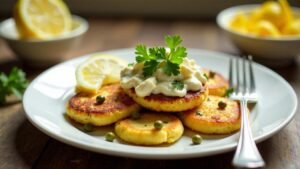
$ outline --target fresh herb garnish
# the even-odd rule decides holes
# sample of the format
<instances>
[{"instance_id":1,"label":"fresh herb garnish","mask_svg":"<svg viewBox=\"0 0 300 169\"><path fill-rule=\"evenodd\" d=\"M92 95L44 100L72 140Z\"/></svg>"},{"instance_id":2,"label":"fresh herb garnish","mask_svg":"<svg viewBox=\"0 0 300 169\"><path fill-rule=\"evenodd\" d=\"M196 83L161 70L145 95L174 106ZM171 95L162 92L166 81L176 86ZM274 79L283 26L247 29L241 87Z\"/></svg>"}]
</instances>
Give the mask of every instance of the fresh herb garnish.
<instances>
[{"instance_id":1,"label":"fresh herb garnish","mask_svg":"<svg viewBox=\"0 0 300 169\"><path fill-rule=\"evenodd\" d=\"M132 67L134 64L135 63L130 63L129 62L128 67Z\"/></svg>"},{"instance_id":2,"label":"fresh herb garnish","mask_svg":"<svg viewBox=\"0 0 300 169\"><path fill-rule=\"evenodd\" d=\"M209 78L205 72L203 75L208 81L209 79Z\"/></svg>"},{"instance_id":3,"label":"fresh herb garnish","mask_svg":"<svg viewBox=\"0 0 300 169\"><path fill-rule=\"evenodd\" d=\"M170 75L168 76L177 75L181 72L179 70L179 66L183 61L187 54L186 52L186 48L180 46L182 39L178 36L165 36L165 41L170 50L169 54L164 47L155 47L147 49L148 48L144 45L137 45L135 49L136 58L136 62L139 63L143 62L144 64L143 73L144 77L148 77L153 75L159 67L160 64L164 64L163 70L165 74Z\"/></svg>"},{"instance_id":4,"label":"fresh herb garnish","mask_svg":"<svg viewBox=\"0 0 300 169\"><path fill-rule=\"evenodd\" d=\"M26 80L26 76L24 72L21 69L14 67L9 74L9 75L4 74L6 73L0 72L0 105L4 104L6 101L6 96L13 94L20 99L21 99L26 88L28 84L28 81Z\"/></svg>"},{"instance_id":5,"label":"fresh herb garnish","mask_svg":"<svg viewBox=\"0 0 300 169\"><path fill-rule=\"evenodd\" d=\"M230 97L234 91L234 88L228 88L226 91L224 96L226 97Z\"/></svg>"},{"instance_id":6,"label":"fresh herb garnish","mask_svg":"<svg viewBox=\"0 0 300 169\"><path fill-rule=\"evenodd\" d=\"M184 83L181 81L173 81L172 84L173 88L178 90L182 90L184 87Z\"/></svg>"}]
</instances>

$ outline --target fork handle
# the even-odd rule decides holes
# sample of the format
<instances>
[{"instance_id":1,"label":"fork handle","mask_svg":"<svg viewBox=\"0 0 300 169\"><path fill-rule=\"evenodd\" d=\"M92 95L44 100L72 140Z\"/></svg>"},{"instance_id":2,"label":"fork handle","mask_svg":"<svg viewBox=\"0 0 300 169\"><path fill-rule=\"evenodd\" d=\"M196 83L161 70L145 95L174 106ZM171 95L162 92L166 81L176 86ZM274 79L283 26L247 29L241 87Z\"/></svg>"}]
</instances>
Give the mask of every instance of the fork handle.
<instances>
[{"instance_id":1,"label":"fork handle","mask_svg":"<svg viewBox=\"0 0 300 169\"><path fill-rule=\"evenodd\" d=\"M239 167L254 168L261 167L265 166L265 163L260 154L253 139L250 126L249 123L247 107L247 100L243 98L243 99L240 100L241 118L241 124L240 135L238 145L232 162L234 166Z\"/></svg>"}]
</instances>

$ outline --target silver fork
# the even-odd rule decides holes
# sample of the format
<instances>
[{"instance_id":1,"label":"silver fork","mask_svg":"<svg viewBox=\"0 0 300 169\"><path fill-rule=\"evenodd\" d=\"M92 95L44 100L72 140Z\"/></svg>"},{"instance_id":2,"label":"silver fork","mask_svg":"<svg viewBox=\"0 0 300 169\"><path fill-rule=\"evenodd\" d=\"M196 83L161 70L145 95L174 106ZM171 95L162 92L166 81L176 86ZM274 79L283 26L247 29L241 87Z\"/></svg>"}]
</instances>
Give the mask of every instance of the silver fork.
<instances>
[{"instance_id":1,"label":"silver fork","mask_svg":"<svg viewBox=\"0 0 300 169\"><path fill-rule=\"evenodd\" d=\"M252 56L247 57L243 57L242 62L242 80L240 80L240 58L235 59L235 71L234 70L234 64L233 59L230 59L229 71L229 75L230 87L235 89L230 98L234 100L240 100L241 120L241 124L240 135L238 144L232 163L236 167L242 167L251 168L262 167L266 165L260 154L253 139L248 117L247 108L247 102L257 102L257 96L255 92L255 82L252 65ZM236 72L235 77L235 81L233 76L234 76L232 72Z\"/></svg>"}]
</instances>

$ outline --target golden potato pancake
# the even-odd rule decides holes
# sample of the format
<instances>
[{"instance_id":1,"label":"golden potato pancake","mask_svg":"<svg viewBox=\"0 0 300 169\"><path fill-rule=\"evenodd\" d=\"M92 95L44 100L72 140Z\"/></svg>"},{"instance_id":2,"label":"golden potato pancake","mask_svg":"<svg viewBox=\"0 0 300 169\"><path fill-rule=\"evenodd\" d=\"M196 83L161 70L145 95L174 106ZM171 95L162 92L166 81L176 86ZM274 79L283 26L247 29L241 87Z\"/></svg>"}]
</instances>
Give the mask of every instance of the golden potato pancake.
<instances>
[{"instance_id":1,"label":"golden potato pancake","mask_svg":"<svg viewBox=\"0 0 300 169\"><path fill-rule=\"evenodd\" d=\"M223 77L220 73L214 72L210 70L206 69L202 70L205 72L208 77L208 82L207 80L206 85L209 91L209 95L222 96L224 96L225 95L228 88L229 88L229 84L228 80Z\"/></svg>"},{"instance_id":2,"label":"golden potato pancake","mask_svg":"<svg viewBox=\"0 0 300 169\"><path fill-rule=\"evenodd\" d=\"M72 97L67 104L67 109L66 107L67 114L70 118L80 123L85 124L89 123L96 126L102 126L111 124L121 119L125 118L129 116L134 112L139 111L140 107L138 104L133 101L130 97L125 94L123 90L119 84L115 84L109 85L103 87L95 94L90 94L81 92ZM105 97L105 101L101 104L96 102L96 96L101 96Z\"/></svg>"},{"instance_id":3,"label":"golden potato pancake","mask_svg":"<svg viewBox=\"0 0 300 169\"><path fill-rule=\"evenodd\" d=\"M226 134L234 132L240 128L240 113L239 102L231 100L227 98L216 96L208 96L207 101L203 102L200 106L194 109L179 113L180 116L184 125L191 129L202 133L211 134ZM220 100L226 104L226 107L223 109L219 107Z\"/></svg>"},{"instance_id":4,"label":"golden potato pancake","mask_svg":"<svg viewBox=\"0 0 300 169\"><path fill-rule=\"evenodd\" d=\"M206 99L208 95L208 91L206 87L204 87L200 90L195 92L191 91L188 91L186 95L183 97L175 97L167 96L160 94L152 94L148 96L144 97L140 97L136 95L134 89L124 89L125 92L135 101L142 106L151 110L157 111L160 112L176 112L188 110L196 107L206 100Z\"/></svg>"},{"instance_id":5,"label":"golden potato pancake","mask_svg":"<svg viewBox=\"0 0 300 169\"><path fill-rule=\"evenodd\" d=\"M184 128L180 120L176 116L168 114L148 113L142 113L139 119L134 119L131 118L119 121L115 125L115 133L123 140L129 143L140 145L157 145L165 143L169 144L174 142L180 138L183 134ZM163 127L160 129L156 129L154 126L155 121L160 120L163 122Z\"/></svg>"}]
</instances>

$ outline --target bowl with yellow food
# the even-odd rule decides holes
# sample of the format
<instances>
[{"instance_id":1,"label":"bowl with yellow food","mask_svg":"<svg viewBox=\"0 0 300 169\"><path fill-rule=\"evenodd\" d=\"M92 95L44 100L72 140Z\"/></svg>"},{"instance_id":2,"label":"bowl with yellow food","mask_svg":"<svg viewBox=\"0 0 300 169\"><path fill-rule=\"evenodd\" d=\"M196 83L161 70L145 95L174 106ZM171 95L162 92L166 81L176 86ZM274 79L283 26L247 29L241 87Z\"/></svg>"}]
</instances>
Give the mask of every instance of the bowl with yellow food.
<instances>
[{"instance_id":1,"label":"bowl with yellow food","mask_svg":"<svg viewBox=\"0 0 300 169\"><path fill-rule=\"evenodd\" d=\"M260 5L244 5L228 8L220 12L217 17L217 23L225 32L238 49L239 49L244 53L253 55L257 60L272 66L282 66L291 63L300 53L300 8L291 8L285 0L279 0L278 2L274 1L268 1Z\"/></svg>"},{"instance_id":2,"label":"bowl with yellow food","mask_svg":"<svg viewBox=\"0 0 300 169\"><path fill-rule=\"evenodd\" d=\"M38 3L32 0L18 0L13 11L13 17L5 20L0 23L0 35L5 41L18 58L28 65L41 67L53 65L65 59L68 53L77 46L78 46L83 36L87 31L89 26L87 21L83 18L78 16L72 15L67 7L62 0L53 1L49 0L45 0Z\"/></svg>"}]
</instances>

